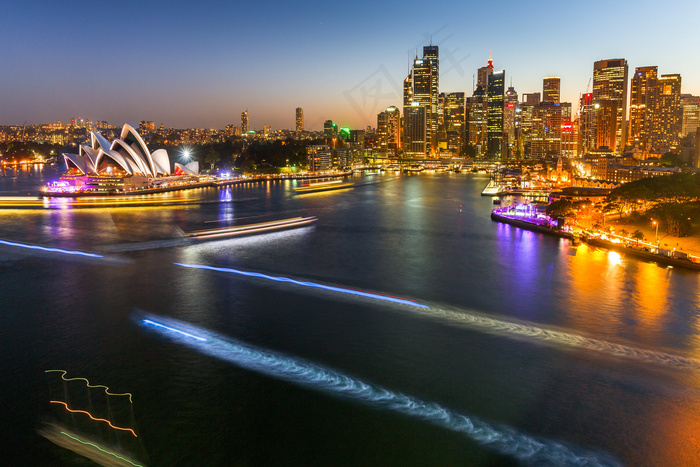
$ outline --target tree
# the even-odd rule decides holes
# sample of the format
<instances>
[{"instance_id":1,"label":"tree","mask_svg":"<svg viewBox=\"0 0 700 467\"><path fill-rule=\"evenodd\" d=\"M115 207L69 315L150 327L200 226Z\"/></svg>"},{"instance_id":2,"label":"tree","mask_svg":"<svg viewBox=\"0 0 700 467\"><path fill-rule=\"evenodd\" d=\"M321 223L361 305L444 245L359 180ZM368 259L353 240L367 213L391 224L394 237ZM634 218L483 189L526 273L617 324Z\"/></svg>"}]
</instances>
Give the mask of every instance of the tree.
<instances>
[{"instance_id":1,"label":"tree","mask_svg":"<svg viewBox=\"0 0 700 467\"><path fill-rule=\"evenodd\" d=\"M619 231L619 235L623 237L627 237L628 236L628 232L624 229L622 229Z\"/></svg>"},{"instance_id":2,"label":"tree","mask_svg":"<svg viewBox=\"0 0 700 467\"><path fill-rule=\"evenodd\" d=\"M639 241L644 239L644 235L640 230L636 230L632 233L631 238L636 240L638 246Z\"/></svg>"},{"instance_id":3,"label":"tree","mask_svg":"<svg viewBox=\"0 0 700 467\"><path fill-rule=\"evenodd\" d=\"M546 207L545 211L548 216L553 217L565 217L574 215L573 204L570 200L562 199L553 202Z\"/></svg>"},{"instance_id":4,"label":"tree","mask_svg":"<svg viewBox=\"0 0 700 467\"><path fill-rule=\"evenodd\" d=\"M205 158L205 162L210 164L212 171L214 168L214 164L215 164L220 161L220 156L218 152L212 147L213 148L210 148Z\"/></svg>"}]
</instances>

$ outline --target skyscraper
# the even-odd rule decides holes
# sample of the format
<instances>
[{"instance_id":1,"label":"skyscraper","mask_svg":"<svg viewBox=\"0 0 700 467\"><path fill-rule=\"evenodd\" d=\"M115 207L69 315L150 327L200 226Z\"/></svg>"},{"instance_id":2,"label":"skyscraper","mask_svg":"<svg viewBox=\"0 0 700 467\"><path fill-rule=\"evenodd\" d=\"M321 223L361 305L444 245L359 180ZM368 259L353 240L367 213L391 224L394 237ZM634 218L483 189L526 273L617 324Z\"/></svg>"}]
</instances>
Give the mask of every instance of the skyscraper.
<instances>
[{"instance_id":1,"label":"skyscraper","mask_svg":"<svg viewBox=\"0 0 700 467\"><path fill-rule=\"evenodd\" d=\"M438 91L439 82L438 75L439 71L438 64L438 46L425 46L423 59L416 57L409 74L404 81L404 138L411 138L418 133L408 131L407 120L410 112L413 124L419 120L417 116L419 112L413 108L419 106L425 107L424 118L426 126L425 136L420 136L418 141L423 141L429 143L425 150L434 152L437 148L437 135L438 127L437 123ZM411 152L420 145L404 140L404 148L407 152L410 144Z\"/></svg>"},{"instance_id":2,"label":"skyscraper","mask_svg":"<svg viewBox=\"0 0 700 467\"><path fill-rule=\"evenodd\" d=\"M650 103L652 113L651 126L649 134L650 146L652 149L665 151L679 143L679 135L681 131L682 116L681 99L681 74L669 74L660 76L651 90Z\"/></svg>"},{"instance_id":3,"label":"skyscraper","mask_svg":"<svg viewBox=\"0 0 700 467\"><path fill-rule=\"evenodd\" d=\"M631 80L630 93L630 113L628 143L630 147L640 148L644 151L648 151L648 136L650 124L650 110L648 103L650 96L650 88L657 76L657 66L648 66L646 67L637 67Z\"/></svg>"},{"instance_id":4,"label":"skyscraper","mask_svg":"<svg viewBox=\"0 0 700 467\"><path fill-rule=\"evenodd\" d=\"M545 77L543 80L543 102L548 103L560 103L560 77Z\"/></svg>"},{"instance_id":5,"label":"skyscraper","mask_svg":"<svg viewBox=\"0 0 700 467\"><path fill-rule=\"evenodd\" d=\"M248 110L246 109L245 111L241 113L241 131L243 135L244 135L249 132L249 121Z\"/></svg>"},{"instance_id":6,"label":"skyscraper","mask_svg":"<svg viewBox=\"0 0 700 467\"><path fill-rule=\"evenodd\" d=\"M611 141L609 133L596 139L604 140L613 145L609 148L616 153L621 153L627 141L626 121L627 115L627 85L628 65L625 59L598 60L594 63L593 78L593 97L594 105L599 104L598 108L606 114L597 118L597 122L607 122L611 111L614 116L614 137Z\"/></svg>"},{"instance_id":7,"label":"skyscraper","mask_svg":"<svg viewBox=\"0 0 700 467\"><path fill-rule=\"evenodd\" d=\"M482 87L484 90L488 89L488 83L489 77L493 72L494 68L493 61L491 57L491 52L489 52L489 58L486 66L478 69L477 81L477 85Z\"/></svg>"},{"instance_id":8,"label":"skyscraper","mask_svg":"<svg viewBox=\"0 0 700 467\"><path fill-rule=\"evenodd\" d=\"M444 124L447 148L454 155L460 155L464 143L465 127L465 96L464 92L454 92L445 94L444 109Z\"/></svg>"},{"instance_id":9,"label":"skyscraper","mask_svg":"<svg viewBox=\"0 0 700 467\"><path fill-rule=\"evenodd\" d=\"M466 130L467 144L474 149L474 154L477 158L481 158L486 151L487 135L487 127L488 99L485 90L479 85L474 92L472 97L467 98L466 109Z\"/></svg>"},{"instance_id":10,"label":"skyscraper","mask_svg":"<svg viewBox=\"0 0 700 467\"><path fill-rule=\"evenodd\" d=\"M428 122L429 126L429 135L432 152L436 151L438 143L438 121L440 112L438 110L439 80L439 48L435 45L423 46L423 60L427 63L430 68L430 110Z\"/></svg>"},{"instance_id":11,"label":"skyscraper","mask_svg":"<svg viewBox=\"0 0 700 467\"><path fill-rule=\"evenodd\" d=\"M700 97L687 94L681 95L682 118L681 133L681 138L695 133L700 124Z\"/></svg>"},{"instance_id":12,"label":"skyscraper","mask_svg":"<svg viewBox=\"0 0 700 467\"><path fill-rule=\"evenodd\" d=\"M399 109L394 106L390 106L384 111L378 114L377 119L377 127L379 150L385 154L396 155L401 146L401 117Z\"/></svg>"},{"instance_id":13,"label":"skyscraper","mask_svg":"<svg viewBox=\"0 0 700 467\"><path fill-rule=\"evenodd\" d=\"M596 121L592 93L586 93L581 96L579 108L579 122L578 153L582 155L596 149L595 128Z\"/></svg>"},{"instance_id":14,"label":"skyscraper","mask_svg":"<svg viewBox=\"0 0 700 467\"><path fill-rule=\"evenodd\" d=\"M297 108L296 109L296 132L303 132L304 128L304 122L303 109L299 107Z\"/></svg>"},{"instance_id":15,"label":"skyscraper","mask_svg":"<svg viewBox=\"0 0 700 467\"><path fill-rule=\"evenodd\" d=\"M417 102L413 102L411 106L404 106L404 145L403 143L404 154L408 157L425 157L427 149L427 127L426 120L427 106L421 104Z\"/></svg>"},{"instance_id":16,"label":"skyscraper","mask_svg":"<svg viewBox=\"0 0 700 467\"><path fill-rule=\"evenodd\" d=\"M518 105L518 95L516 90L511 86L505 91L504 106L504 135L508 149L508 153L512 156L514 156L516 152L516 112Z\"/></svg>"},{"instance_id":17,"label":"skyscraper","mask_svg":"<svg viewBox=\"0 0 700 467\"><path fill-rule=\"evenodd\" d=\"M489 159L498 160L508 156L503 144L504 116L504 98L505 70L494 72L489 76L488 91L487 136L488 140L487 145L487 154Z\"/></svg>"}]
</instances>

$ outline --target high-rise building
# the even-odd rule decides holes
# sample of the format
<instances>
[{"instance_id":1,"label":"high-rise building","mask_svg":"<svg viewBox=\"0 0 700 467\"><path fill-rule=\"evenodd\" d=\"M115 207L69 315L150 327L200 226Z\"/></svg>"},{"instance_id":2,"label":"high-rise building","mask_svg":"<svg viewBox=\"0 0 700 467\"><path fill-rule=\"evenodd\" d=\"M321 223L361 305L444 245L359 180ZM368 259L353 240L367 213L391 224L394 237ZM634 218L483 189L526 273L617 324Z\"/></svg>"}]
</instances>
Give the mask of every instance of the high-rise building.
<instances>
[{"instance_id":1,"label":"high-rise building","mask_svg":"<svg viewBox=\"0 0 700 467\"><path fill-rule=\"evenodd\" d=\"M696 130L700 125L700 97L687 94L682 94L681 97L682 117L681 132L681 137L685 137L691 134L695 134Z\"/></svg>"},{"instance_id":2,"label":"high-rise building","mask_svg":"<svg viewBox=\"0 0 700 467\"><path fill-rule=\"evenodd\" d=\"M296 109L296 132L303 132L304 128L304 120L303 109L299 107L297 108Z\"/></svg>"},{"instance_id":3,"label":"high-rise building","mask_svg":"<svg viewBox=\"0 0 700 467\"><path fill-rule=\"evenodd\" d=\"M477 85L482 87L484 90L488 89L489 76L493 73L494 68L493 61L491 55L491 51L489 54L489 59L486 66L478 69L477 80Z\"/></svg>"},{"instance_id":4,"label":"high-rise building","mask_svg":"<svg viewBox=\"0 0 700 467\"><path fill-rule=\"evenodd\" d=\"M647 66L645 67L637 67L631 79L630 92L630 110L628 140L628 146L641 149L643 151L648 151L648 139L651 113L649 108L650 88L654 84L658 71L656 66Z\"/></svg>"},{"instance_id":5,"label":"high-rise building","mask_svg":"<svg viewBox=\"0 0 700 467\"><path fill-rule=\"evenodd\" d=\"M377 119L377 131L378 135L379 151L385 154L396 155L401 147L401 117L399 109L394 106L390 106L384 111L378 114Z\"/></svg>"},{"instance_id":6,"label":"high-rise building","mask_svg":"<svg viewBox=\"0 0 700 467\"><path fill-rule=\"evenodd\" d=\"M439 47L435 45L423 46L423 60L427 63L430 68L430 110L428 122L429 126L429 135L432 152L435 152L438 145L438 138L439 120L442 116L441 110L440 112L438 99L439 95Z\"/></svg>"},{"instance_id":7,"label":"high-rise building","mask_svg":"<svg viewBox=\"0 0 700 467\"><path fill-rule=\"evenodd\" d=\"M329 145L309 145L307 148L307 162L309 171L314 172L330 170L332 166L333 151Z\"/></svg>"},{"instance_id":8,"label":"high-rise building","mask_svg":"<svg viewBox=\"0 0 700 467\"><path fill-rule=\"evenodd\" d=\"M669 74L658 77L655 84L651 89L650 104L652 116L649 134L650 148L657 150L667 150L679 144L679 135L681 132L682 116L681 97L681 74Z\"/></svg>"},{"instance_id":9,"label":"high-rise building","mask_svg":"<svg viewBox=\"0 0 700 467\"><path fill-rule=\"evenodd\" d=\"M548 103L560 103L560 77L545 77L543 80L543 102Z\"/></svg>"},{"instance_id":10,"label":"high-rise building","mask_svg":"<svg viewBox=\"0 0 700 467\"><path fill-rule=\"evenodd\" d=\"M487 132L488 98L485 89L479 85L474 92L472 97L467 98L466 106L465 110L466 114L466 136L467 144L472 147L477 158L482 158L486 151L487 141Z\"/></svg>"},{"instance_id":11,"label":"high-rise building","mask_svg":"<svg viewBox=\"0 0 700 467\"><path fill-rule=\"evenodd\" d=\"M522 103L526 105L536 105L540 103L541 101L541 95L538 91L534 93L524 93Z\"/></svg>"},{"instance_id":12,"label":"high-rise building","mask_svg":"<svg viewBox=\"0 0 700 467\"><path fill-rule=\"evenodd\" d=\"M324 123L324 136L326 139L330 139L337 138L338 134L338 129L337 124L336 124L331 120L326 120Z\"/></svg>"},{"instance_id":13,"label":"high-rise building","mask_svg":"<svg viewBox=\"0 0 700 467\"><path fill-rule=\"evenodd\" d=\"M582 155L594 150L597 148L596 143L596 125L595 109L594 107L592 93L587 93L582 95L580 99L578 125L579 132L578 141L578 153Z\"/></svg>"},{"instance_id":14,"label":"high-rise building","mask_svg":"<svg viewBox=\"0 0 700 467\"><path fill-rule=\"evenodd\" d=\"M426 116L428 107L419 103L414 101L411 106L404 106L404 139L403 146L404 154L408 157L425 157L428 145L427 138L427 131Z\"/></svg>"},{"instance_id":15,"label":"high-rise building","mask_svg":"<svg viewBox=\"0 0 700 467\"><path fill-rule=\"evenodd\" d=\"M515 156L517 148L516 145L516 112L518 105L518 95L516 90L511 86L505 91L504 106L504 136L507 143L508 151L511 157Z\"/></svg>"},{"instance_id":16,"label":"high-rise building","mask_svg":"<svg viewBox=\"0 0 700 467\"><path fill-rule=\"evenodd\" d=\"M533 106L533 117L532 130L530 134L531 143L530 150L530 156L533 158L542 158L549 155L561 155L561 138L562 120L561 103L541 102L540 104Z\"/></svg>"},{"instance_id":17,"label":"high-rise building","mask_svg":"<svg viewBox=\"0 0 700 467\"><path fill-rule=\"evenodd\" d=\"M266 138L267 137L270 135L271 131L271 126L267 124L266 123L263 127L263 134Z\"/></svg>"},{"instance_id":18,"label":"high-rise building","mask_svg":"<svg viewBox=\"0 0 700 467\"><path fill-rule=\"evenodd\" d=\"M434 139L437 146L437 129L436 114L433 114L433 109L437 110L437 94L433 95L433 86L434 82L433 75L437 65L434 63L437 59L431 56L428 60L415 57L411 71L404 81L404 118L407 118L409 109L414 120L417 115L417 111L413 108L417 106L421 106L425 108L425 123L427 127L425 131L425 136L418 139L428 141L429 145L426 148L426 152L432 149L431 143ZM409 137L408 129L405 122L404 133L405 137ZM407 144L403 144L406 151L407 149ZM414 149L416 145L410 147Z\"/></svg>"},{"instance_id":19,"label":"high-rise building","mask_svg":"<svg viewBox=\"0 0 700 467\"><path fill-rule=\"evenodd\" d=\"M243 135L244 135L249 132L250 128L249 127L249 119L248 110L246 109L245 111L241 113L241 131Z\"/></svg>"},{"instance_id":20,"label":"high-rise building","mask_svg":"<svg viewBox=\"0 0 700 467\"><path fill-rule=\"evenodd\" d=\"M625 59L598 60L594 63L593 78L593 100L605 114L598 118L598 122L608 122L608 112L614 112L614 138L610 141L610 134L606 133L603 137L597 137L598 141L607 141L611 150L619 154L624 150L627 140L627 85L628 65ZM599 130L608 131L607 127Z\"/></svg>"},{"instance_id":21,"label":"high-rise building","mask_svg":"<svg viewBox=\"0 0 700 467\"><path fill-rule=\"evenodd\" d=\"M465 128L465 96L464 92L454 92L445 94L444 107L443 106L444 115L444 125L447 148L453 155L460 155L464 144Z\"/></svg>"},{"instance_id":22,"label":"high-rise building","mask_svg":"<svg viewBox=\"0 0 700 467\"><path fill-rule=\"evenodd\" d=\"M508 156L504 143L503 133L504 127L504 112L505 70L494 72L488 78L489 81L487 95L488 95L487 132L487 154L489 159L498 160Z\"/></svg>"}]
</instances>

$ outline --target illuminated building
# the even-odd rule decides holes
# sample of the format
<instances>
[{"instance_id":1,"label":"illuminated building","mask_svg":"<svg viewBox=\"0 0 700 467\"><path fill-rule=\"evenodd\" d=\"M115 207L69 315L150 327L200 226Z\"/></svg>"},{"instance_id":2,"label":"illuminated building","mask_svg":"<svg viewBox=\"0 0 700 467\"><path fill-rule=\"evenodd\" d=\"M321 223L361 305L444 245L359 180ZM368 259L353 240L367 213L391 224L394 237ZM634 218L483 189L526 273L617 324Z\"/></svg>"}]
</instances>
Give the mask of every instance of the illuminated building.
<instances>
[{"instance_id":1,"label":"illuminated building","mask_svg":"<svg viewBox=\"0 0 700 467\"><path fill-rule=\"evenodd\" d=\"M651 111L651 123L649 134L650 148L657 150L667 150L679 144L679 135L681 131L682 116L681 99L681 74L662 75L656 79L654 85L651 89L650 103Z\"/></svg>"},{"instance_id":2,"label":"illuminated building","mask_svg":"<svg viewBox=\"0 0 700 467\"><path fill-rule=\"evenodd\" d=\"M545 103L560 103L560 77L545 77L543 80L543 92L542 96Z\"/></svg>"},{"instance_id":3,"label":"illuminated building","mask_svg":"<svg viewBox=\"0 0 700 467\"><path fill-rule=\"evenodd\" d=\"M404 118L407 119L410 111L412 120L410 134L406 121L404 125L404 137L411 139L404 141L404 149L413 154L415 149L419 147L421 141L425 141L429 144L425 148L424 155L437 147L437 121L436 116L438 95L436 91L437 82L437 46L425 46L424 51L427 56L421 59L416 56L409 74L404 81ZM425 136L420 136L423 132L413 127L420 120L416 106L421 106L425 108L423 119L426 125ZM410 145L410 150L406 148Z\"/></svg>"},{"instance_id":4,"label":"illuminated building","mask_svg":"<svg viewBox=\"0 0 700 467\"><path fill-rule=\"evenodd\" d=\"M488 98L487 123L487 155L489 159L497 160L508 157L507 150L504 146L503 130L504 97L505 71L498 71L491 74L488 79L489 81L487 94Z\"/></svg>"},{"instance_id":5,"label":"illuminated building","mask_svg":"<svg viewBox=\"0 0 700 467\"><path fill-rule=\"evenodd\" d=\"M516 90L511 86L505 91L504 106L504 133L508 148L508 152L511 157L515 156L517 143L516 138L516 110L518 106L518 95Z\"/></svg>"},{"instance_id":6,"label":"illuminated building","mask_svg":"<svg viewBox=\"0 0 700 467\"><path fill-rule=\"evenodd\" d=\"M267 137L270 135L271 130L271 126L267 124L266 123L263 127L263 134L266 138Z\"/></svg>"},{"instance_id":7,"label":"illuminated building","mask_svg":"<svg viewBox=\"0 0 700 467\"><path fill-rule=\"evenodd\" d=\"M629 127L628 146L641 149L643 151L648 151L648 139L650 123L650 109L648 103L650 96L650 86L657 76L657 66L649 66L647 67L637 67L631 80L630 91L630 114Z\"/></svg>"},{"instance_id":8,"label":"illuminated building","mask_svg":"<svg viewBox=\"0 0 700 467\"><path fill-rule=\"evenodd\" d=\"M249 119L248 110L246 109L245 111L241 113L241 133L244 135L248 133L250 129L249 126Z\"/></svg>"},{"instance_id":9,"label":"illuminated building","mask_svg":"<svg viewBox=\"0 0 700 467\"><path fill-rule=\"evenodd\" d=\"M602 131L606 134L597 137L598 141L606 141L611 149L616 153L621 153L627 141L627 83L628 67L626 59L612 59L610 60L602 60L594 62L593 79L593 97L594 105L599 104L598 110L604 113L597 118L597 122L605 122L605 128L598 127L597 131ZM613 133L609 133L609 112L613 112L614 120Z\"/></svg>"},{"instance_id":10,"label":"illuminated building","mask_svg":"<svg viewBox=\"0 0 700 467\"><path fill-rule=\"evenodd\" d=\"M142 134L146 134L152 132L154 132L156 129L155 123L152 121L141 121L139 124L139 132ZM101 128L101 125L97 126Z\"/></svg>"},{"instance_id":11,"label":"illuminated building","mask_svg":"<svg viewBox=\"0 0 700 467\"><path fill-rule=\"evenodd\" d=\"M562 119L561 106L557 103L541 102L540 104L533 106L533 117L530 135L531 144L530 149L530 156L533 158L542 158L548 155L561 155L561 135Z\"/></svg>"},{"instance_id":12,"label":"illuminated building","mask_svg":"<svg viewBox=\"0 0 700 467\"><path fill-rule=\"evenodd\" d=\"M399 109L394 106L390 106L384 111L378 114L377 119L377 127L379 150L385 154L397 155L398 151L401 147L401 117Z\"/></svg>"},{"instance_id":13,"label":"illuminated building","mask_svg":"<svg viewBox=\"0 0 700 467\"><path fill-rule=\"evenodd\" d=\"M297 108L296 109L296 131L299 132L303 132L304 128L304 122L303 109L299 107Z\"/></svg>"},{"instance_id":14,"label":"illuminated building","mask_svg":"<svg viewBox=\"0 0 700 467\"><path fill-rule=\"evenodd\" d=\"M615 148L618 144L618 110L618 102L611 99L603 99L594 103L595 115L596 140L595 148L608 148L615 153Z\"/></svg>"},{"instance_id":15,"label":"illuminated building","mask_svg":"<svg viewBox=\"0 0 700 467\"><path fill-rule=\"evenodd\" d=\"M467 143L475 149L475 154L478 158L482 158L486 151L487 135L487 127L488 101L486 93L482 86L478 86L471 97L467 98L466 109L466 123Z\"/></svg>"},{"instance_id":16,"label":"illuminated building","mask_svg":"<svg viewBox=\"0 0 700 467\"><path fill-rule=\"evenodd\" d=\"M426 156L428 143L427 138L427 128L426 121L427 107L415 101L411 106L404 106L404 140L403 144L404 154L408 157L422 157Z\"/></svg>"},{"instance_id":17,"label":"illuminated building","mask_svg":"<svg viewBox=\"0 0 700 467\"><path fill-rule=\"evenodd\" d=\"M682 94L681 97L682 117L681 132L681 136L684 137L695 133L700 124L700 97L687 94Z\"/></svg>"},{"instance_id":18,"label":"illuminated building","mask_svg":"<svg viewBox=\"0 0 700 467\"><path fill-rule=\"evenodd\" d=\"M438 107L439 83L439 48L435 45L423 46L423 59L430 68L430 106L427 123L428 127L428 136L432 149L434 153L438 144L438 137L439 119L442 113Z\"/></svg>"},{"instance_id":19,"label":"illuminated building","mask_svg":"<svg viewBox=\"0 0 700 467\"><path fill-rule=\"evenodd\" d=\"M484 90L488 89L489 77L493 73L494 67L490 51L487 66L478 69L477 74L477 85L482 87Z\"/></svg>"},{"instance_id":20,"label":"illuminated building","mask_svg":"<svg viewBox=\"0 0 700 467\"><path fill-rule=\"evenodd\" d=\"M465 96L464 92L455 92L451 93L446 93L443 107L444 115L444 126L447 145L447 149L454 155L460 155L464 143L465 125Z\"/></svg>"},{"instance_id":21,"label":"illuminated building","mask_svg":"<svg viewBox=\"0 0 700 467\"><path fill-rule=\"evenodd\" d=\"M337 124L336 124L331 120L326 120L324 123L324 136L326 139L330 139L337 138L338 133L338 129Z\"/></svg>"},{"instance_id":22,"label":"illuminated building","mask_svg":"<svg viewBox=\"0 0 700 467\"><path fill-rule=\"evenodd\" d=\"M568 158L573 158L578 156L578 136L579 134L577 126L578 122L564 121L563 119L561 127L561 155Z\"/></svg>"},{"instance_id":23,"label":"illuminated building","mask_svg":"<svg viewBox=\"0 0 700 467\"><path fill-rule=\"evenodd\" d=\"M330 170L332 168L333 156L332 148L328 145L309 145L307 148L307 155L308 171L314 172Z\"/></svg>"},{"instance_id":24,"label":"illuminated building","mask_svg":"<svg viewBox=\"0 0 700 467\"><path fill-rule=\"evenodd\" d=\"M592 150L596 149L596 132L595 125L596 121L592 93L586 93L580 97L579 114L579 125L578 150L579 154L585 154Z\"/></svg>"},{"instance_id":25,"label":"illuminated building","mask_svg":"<svg viewBox=\"0 0 700 467\"><path fill-rule=\"evenodd\" d=\"M534 92L536 93L524 93L523 96L523 104L528 105L535 105L540 103L541 101L541 96L539 92Z\"/></svg>"}]
</instances>

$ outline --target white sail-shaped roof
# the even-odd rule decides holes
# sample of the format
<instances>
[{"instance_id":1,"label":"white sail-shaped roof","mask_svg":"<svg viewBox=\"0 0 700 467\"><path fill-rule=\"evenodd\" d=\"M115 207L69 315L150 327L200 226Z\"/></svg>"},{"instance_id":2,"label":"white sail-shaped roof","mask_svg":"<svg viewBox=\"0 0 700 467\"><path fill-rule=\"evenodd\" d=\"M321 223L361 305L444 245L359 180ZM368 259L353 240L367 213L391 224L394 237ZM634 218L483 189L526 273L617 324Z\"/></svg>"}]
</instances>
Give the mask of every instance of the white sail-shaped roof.
<instances>
[{"instance_id":1,"label":"white sail-shaped roof","mask_svg":"<svg viewBox=\"0 0 700 467\"><path fill-rule=\"evenodd\" d=\"M199 168L198 161L190 162L191 163L184 165L179 163L175 163L175 165L176 169L180 169L184 174L193 175L198 175L199 171Z\"/></svg>"},{"instance_id":2,"label":"white sail-shaped roof","mask_svg":"<svg viewBox=\"0 0 700 467\"><path fill-rule=\"evenodd\" d=\"M92 148L97 150L102 149L106 151L110 148L110 144L100 133L96 131L91 131L91 138Z\"/></svg>"},{"instance_id":3,"label":"white sail-shaped roof","mask_svg":"<svg viewBox=\"0 0 700 467\"><path fill-rule=\"evenodd\" d=\"M155 165L150 152L145 142L134 128L127 124L124 124L121 133L120 139L126 143L135 153L140 154L143 159L146 163L151 174L156 174Z\"/></svg>"},{"instance_id":4,"label":"white sail-shaped roof","mask_svg":"<svg viewBox=\"0 0 700 467\"><path fill-rule=\"evenodd\" d=\"M107 151L100 149L98 155L96 169L99 171L100 165L105 158L110 158L126 171L126 172L133 175L133 171L130 165L121 154L108 148Z\"/></svg>"},{"instance_id":5,"label":"white sail-shaped roof","mask_svg":"<svg viewBox=\"0 0 700 467\"><path fill-rule=\"evenodd\" d=\"M171 175L170 163L168 155L166 149L156 149L151 155L154 165L154 175L163 174Z\"/></svg>"},{"instance_id":6,"label":"white sail-shaped roof","mask_svg":"<svg viewBox=\"0 0 700 467\"><path fill-rule=\"evenodd\" d=\"M70 168L71 166L77 168L81 173L85 174L89 173L89 169L87 166L87 158L79 155L80 154L74 154L64 153L63 156L66 162L67 167Z\"/></svg>"},{"instance_id":7,"label":"white sail-shaped roof","mask_svg":"<svg viewBox=\"0 0 700 467\"><path fill-rule=\"evenodd\" d=\"M84 144L79 145L79 155L86 158L87 165L89 172L96 173L96 165L98 153L98 150Z\"/></svg>"},{"instance_id":8,"label":"white sail-shaped roof","mask_svg":"<svg viewBox=\"0 0 700 467\"><path fill-rule=\"evenodd\" d=\"M135 171L147 176L152 176L153 174L150 168L150 164L145 160L143 155L137 152L126 144L122 139L117 139L113 141L111 149L120 153L123 157L134 165Z\"/></svg>"}]
</instances>

